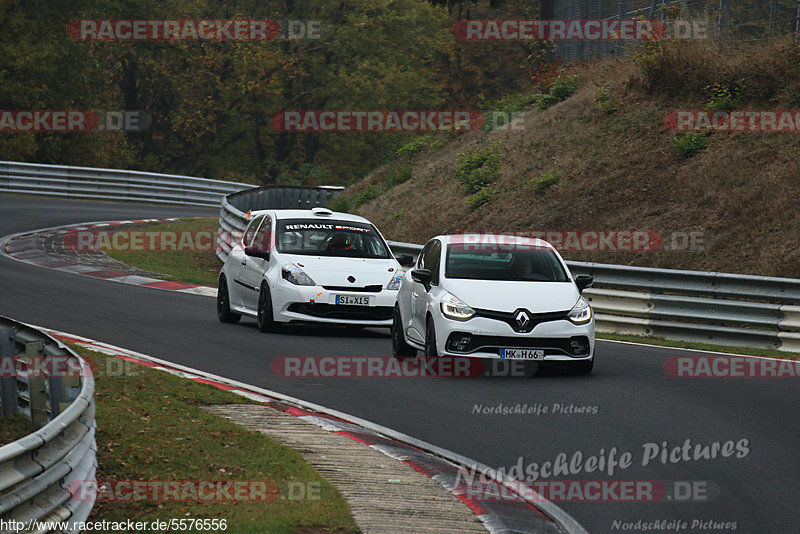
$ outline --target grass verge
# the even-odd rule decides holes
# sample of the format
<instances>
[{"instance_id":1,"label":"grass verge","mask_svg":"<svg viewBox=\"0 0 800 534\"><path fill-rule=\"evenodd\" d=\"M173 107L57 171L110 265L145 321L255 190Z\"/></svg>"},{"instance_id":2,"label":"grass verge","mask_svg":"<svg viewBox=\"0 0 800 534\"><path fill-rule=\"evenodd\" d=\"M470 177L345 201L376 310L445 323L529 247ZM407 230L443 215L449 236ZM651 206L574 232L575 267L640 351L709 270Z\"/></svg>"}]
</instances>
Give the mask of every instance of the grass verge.
<instances>
[{"instance_id":1,"label":"grass verge","mask_svg":"<svg viewBox=\"0 0 800 534\"><path fill-rule=\"evenodd\" d=\"M251 403L248 399L163 372L137 366L126 376L100 376L96 379L98 467L97 480L102 481L154 480L162 481L274 481L282 491L291 484L310 484L319 489L319 499L262 501L248 502L227 501L155 502L149 501L97 502L91 520L121 521L130 519L136 521L169 520L173 518L226 519L228 533L336 533L359 532L348 505L338 490L306 463L298 452L278 444L262 434L246 430L223 418L207 413L200 406L216 404ZM77 353L96 361L99 369L107 369L106 360L111 357L70 344Z\"/></svg>"},{"instance_id":2,"label":"grass verge","mask_svg":"<svg viewBox=\"0 0 800 534\"><path fill-rule=\"evenodd\" d=\"M686 342L666 340L652 337L644 337L596 332L596 338L601 339L630 342L669 347L682 348L725 353L750 355L795 360L800 360L800 354L768 349L762 349L750 347L744 347L720 345L691 342Z\"/></svg>"},{"instance_id":3,"label":"grass verge","mask_svg":"<svg viewBox=\"0 0 800 534\"><path fill-rule=\"evenodd\" d=\"M207 285L216 287L221 263L215 254L216 242L216 234L219 227L218 219L211 217L201 217L165 223L156 223L143 227L144 232L177 232L177 250L145 250L141 251L105 250L108 256L124 263L150 272L162 274L164 279ZM192 237L193 246L181 246L183 236ZM207 246L209 250L193 250Z\"/></svg>"}]
</instances>

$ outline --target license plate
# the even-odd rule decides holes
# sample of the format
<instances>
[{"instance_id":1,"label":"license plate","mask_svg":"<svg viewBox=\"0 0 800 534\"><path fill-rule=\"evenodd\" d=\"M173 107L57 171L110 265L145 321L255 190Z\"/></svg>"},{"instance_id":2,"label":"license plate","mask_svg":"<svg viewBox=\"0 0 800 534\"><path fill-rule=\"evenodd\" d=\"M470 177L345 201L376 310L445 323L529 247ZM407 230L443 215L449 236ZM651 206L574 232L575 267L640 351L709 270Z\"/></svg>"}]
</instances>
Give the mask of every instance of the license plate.
<instances>
[{"instance_id":1,"label":"license plate","mask_svg":"<svg viewBox=\"0 0 800 534\"><path fill-rule=\"evenodd\" d=\"M373 297L365 296L337 295L335 297L335 305L349 305L370 306L374 306Z\"/></svg>"},{"instance_id":2,"label":"license plate","mask_svg":"<svg viewBox=\"0 0 800 534\"><path fill-rule=\"evenodd\" d=\"M500 359L530 359L534 360L543 359L546 351L539 349L517 349L505 348L500 350Z\"/></svg>"}]
</instances>

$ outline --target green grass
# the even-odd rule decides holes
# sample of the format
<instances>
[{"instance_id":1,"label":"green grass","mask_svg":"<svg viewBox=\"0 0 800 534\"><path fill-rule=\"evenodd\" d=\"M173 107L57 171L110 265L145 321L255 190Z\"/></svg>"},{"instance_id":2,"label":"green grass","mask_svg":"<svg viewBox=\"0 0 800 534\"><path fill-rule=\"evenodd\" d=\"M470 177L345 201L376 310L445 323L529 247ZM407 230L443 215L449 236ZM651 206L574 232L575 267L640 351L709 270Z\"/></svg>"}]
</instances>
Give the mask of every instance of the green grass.
<instances>
[{"instance_id":1,"label":"green grass","mask_svg":"<svg viewBox=\"0 0 800 534\"><path fill-rule=\"evenodd\" d=\"M608 84L598 87L593 105L598 109L610 114L619 110L619 107L613 94L609 92L609 85Z\"/></svg>"},{"instance_id":2,"label":"green grass","mask_svg":"<svg viewBox=\"0 0 800 534\"><path fill-rule=\"evenodd\" d=\"M353 207L357 208L368 202L377 198L380 194L379 190L373 186L369 186L363 191L357 195L353 201Z\"/></svg>"},{"instance_id":3,"label":"green grass","mask_svg":"<svg viewBox=\"0 0 800 534\"><path fill-rule=\"evenodd\" d=\"M246 398L149 368L144 368L133 376L96 379L98 480L219 481L275 481L279 487L286 487L287 482L320 484L319 500L259 502L98 502L93 512L93 520L119 521L129 519L149 522L156 519L185 518L227 519L227 533L260 533L359 532L348 505L338 490L306 463L298 452L278 444L264 435L247 430L223 418L204 411L200 406L216 404L254 403ZM74 350L97 361L101 368L107 356L72 344Z\"/></svg>"},{"instance_id":4,"label":"green grass","mask_svg":"<svg viewBox=\"0 0 800 534\"><path fill-rule=\"evenodd\" d=\"M351 208L350 202L347 198L340 195L336 197L329 203L327 207L333 211L349 213Z\"/></svg>"},{"instance_id":5,"label":"green grass","mask_svg":"<svg viewBox=\"0 0 800 534\"><path fill-rule=\"evenodd\" d=\"M433 140L435 134L429 133L416 137L404 145L397 149L395 153L397 157L409 156L412 157L416 155L428 146Z\"/></svg>"},{"instance_id":6,"label":"green grass","mask_svg":"<svg viewBox=\"0 0 800 534\"><path fill-rule=\"evenodd\" d=\"M458 155L457 159L457 163L455 171L456 177L466 188L468 193L472 194L477 193L493 182L497 178L499 171L499 163L501 156L501 149L495 144L485 147L469 150Z\"/></svg>"},{"instance_id":7,"label":"green grass","mask_svg":"<svg viewBox=\"0 0 800 534\"><path fill-rule=\"evenodd\" d=\"M137 229L149 232L155 231L162 232L208 232L212 237L211 244L208 250L196 251L152 251L148 250L140 251L107 250L106 254L110 257L129 265L148 271L161 274L164 279L205 285L216 286L219 272L222 264L215 254L216 243L215 238L219 225L218 218L204 217L165 223L156 223ZM200 246L209 244L209 239L204 238L199 240Z\"/></svg>"},{"instance_id":8,"label":"green grass","mask_svg":"<svg viewBox=\"0 0 800 534\"><path fill-rule=\"evenodd\" d=\"M499 191L495 190L491 190L488 186L482 188L475 193L467 197L466 204L471 211L475 210L499 196Z\"/></svg>"},{"instance_id":9,"label":"green grass","mask_svg":"<svg viewBox=\"0 0 800 534\"><path fill-rule=\"evenodd\" d=\"M532 178L531 182L535 191L538 192L542 192L554 185L558 183L559 179L559 174L555 171L550 171L540 176Z\"/></svg>"},{"instance_id":10,"label":"green grass","mask_svg":"<svg viewBox=\"0 0 800 534\"><path fill-rule=\"evenodd\" d=\"M689 132L679 136L674 136L670 138L670 142L675 149L683 156L687 158L708 147L707 144L706 134L702 132Z\"/></svg>"},{"instance_id":11,"label":"green grass","mask_svg":"<svg viewBox=\"0 0 800 534\"><path fill-rule=\"evenodd\" d=\"M10 417L0 417L0 446L10 443L19 439L34 431L30 422L25 419L24 417L15 415Z\"/></svg>"},{"instance_id":12,"label":"green grass","mask_svg":"<svg viewBox=\"0 0 800 534\"><path fill-rule=\"evenodd\" d=\"M645 337L596 332L597 339L603 339L647 344L668 347L683 348L707 351L768 357L795 360L800 360L800 354L770 349L762 349L751 347L743 347L690 342L674 341L651 337Z\"/></svg>"},{"instance_id":13,"label":"green grass","mask_svg":"<svg viewBox=\"0 0 800 534\"><path fill-rule=\"evenodd\" d=\"M389 188L402 184L411 179L412 175L412 171L410 167L400 167L395 169L386 176L385 180L386 187Z\"/></svg>"}]
</instances>

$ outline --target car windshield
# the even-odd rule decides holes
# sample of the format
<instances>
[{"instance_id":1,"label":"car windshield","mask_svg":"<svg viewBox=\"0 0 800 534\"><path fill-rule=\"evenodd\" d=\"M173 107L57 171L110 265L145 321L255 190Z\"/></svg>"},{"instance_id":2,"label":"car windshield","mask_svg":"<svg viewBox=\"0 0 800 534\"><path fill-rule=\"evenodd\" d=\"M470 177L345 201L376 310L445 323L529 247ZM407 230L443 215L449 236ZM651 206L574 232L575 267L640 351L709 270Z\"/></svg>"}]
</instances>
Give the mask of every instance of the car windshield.
<instances>
[{"instance_id":1,"label":"car windshield","mask_svg":"<svg viewBox=\"0 0 800 534\"><path fill-rule=\"evenodd\" d=\"M371 224L348 221L291 219L278 222L276 244L278 251L284 253L306 255L384 259L392 257L383 240Z\"/></svg>"},{"instance_id":2,"label":"car windshield","mask_svg":"<svg viewBox=\"0 0 800 534\"><path fill-rule=\"evenodd\" d=\"M530 250L499 251L495 250L467 250L464 246L450 246L447 251L445 273L446 278L510 281L568 282L569 278L555 253L549 249L538 248Z\"/></svg>"}]
</instances>

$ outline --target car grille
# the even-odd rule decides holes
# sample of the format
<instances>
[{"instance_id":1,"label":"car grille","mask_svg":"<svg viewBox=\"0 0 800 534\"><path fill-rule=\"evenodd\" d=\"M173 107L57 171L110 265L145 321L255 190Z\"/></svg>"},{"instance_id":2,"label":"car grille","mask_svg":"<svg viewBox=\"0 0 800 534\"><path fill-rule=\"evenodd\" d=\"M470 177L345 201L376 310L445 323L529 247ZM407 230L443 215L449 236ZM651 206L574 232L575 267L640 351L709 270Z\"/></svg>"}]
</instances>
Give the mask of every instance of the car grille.
<instances>
[{"instance_id":1,"label":"car grille","mask_svg":"<svg viewBox=\"0 0 800 534\"><path fill-rule=\"evenodd\" d=\"M378 293L382 291L383 287L382 285L377 284L375 285L369 285L361 287L347 286L321 286L325 289L330 291L347 292L369 292Z\"/></svg>"},{"instance_id":2,"label":"car grille","mask_svg":"<svg viewBox=\"0 0 800 534\"><path fill-rule=\"evenodd\" d=\"M568 315L569 311L563 311L539 313L533 313L527 310L523 310L527 313L529 320L522 328L515 319L520 309L513 312L503 312L491 310L479 309L475 309L476 316L487 318L504 322L517 332L524 333L530 332L539 324L546 322L561 320L568 320Z\"/></svg>"},{"instance_id":3,"label":"car grille","mask_svg":"<svg viewBox=\"0 0 800 534\"><path fill-rule=\"evenodd\" d=\"M474 335L466 332L453 332L448 337L446 347L449 352L468 354L480 351L494 353L500 355L500 348L514 348L541 349L545 350L545 355L565 355L573 357L583 357L588 356L589 340L587 336L574 336L570 338L548 338L534 337L530 338L518 337ZM576 355L573 350L572 341L578 342L585 352ZM468 342L461 342L468 337Z\"/></svg>"},{"instance_id":4,"label":"car grille","mask_svg":"<svg viewBox=\"0 0 800 534\"><path fill-rule=\"evenodd\" d=\"M353 320L373 320L377 321L391 319L392 317L393 308L388 306L368 306L346 305L335 305L320 303L295 303L288 306L288 311L302 314L314 317L334 319Z\"/></svg>"}]
</instances>

